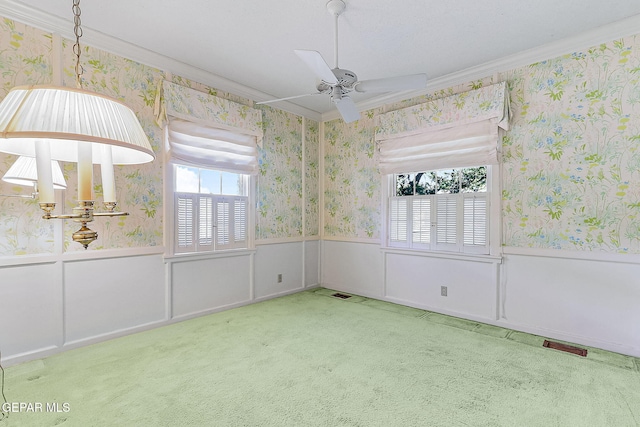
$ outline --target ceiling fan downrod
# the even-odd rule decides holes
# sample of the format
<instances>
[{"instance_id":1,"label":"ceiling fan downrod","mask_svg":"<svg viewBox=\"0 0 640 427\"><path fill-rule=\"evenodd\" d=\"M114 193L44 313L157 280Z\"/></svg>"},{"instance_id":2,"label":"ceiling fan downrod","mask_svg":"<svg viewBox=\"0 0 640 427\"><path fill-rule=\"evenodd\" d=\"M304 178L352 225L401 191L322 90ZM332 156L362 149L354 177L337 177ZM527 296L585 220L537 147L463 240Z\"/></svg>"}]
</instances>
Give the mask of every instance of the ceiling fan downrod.
<instances>
[{"instance_id":1,"label":"ceiling fan downrod","mask_svg":"<svg viewBox=\"0 0 640 427\"><path fill-rule=\"evenodd\" d=\"M328 11L334 18L334 64L335 64L334 68L337 69L339 68L338 59L338 19L341 13L345 10L346 6L343 0L329 0L326 5Z\"/></svg>"}]
</instances>

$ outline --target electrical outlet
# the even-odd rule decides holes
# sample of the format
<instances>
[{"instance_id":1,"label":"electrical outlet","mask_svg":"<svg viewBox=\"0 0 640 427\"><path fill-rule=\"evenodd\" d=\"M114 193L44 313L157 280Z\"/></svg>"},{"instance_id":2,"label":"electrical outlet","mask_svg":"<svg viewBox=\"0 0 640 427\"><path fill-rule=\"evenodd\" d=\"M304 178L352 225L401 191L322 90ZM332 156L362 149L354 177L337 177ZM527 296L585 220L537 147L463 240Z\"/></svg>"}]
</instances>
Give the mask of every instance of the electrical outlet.
<instances>
[{"instance_id":1,"label":"electrical outlet","mask_svg":"<svg viewBox=\"0 0 640 427\"><path fill-rule=\"evenodd\" d=\"M448 290L447 286L441 286L441 296L447 297L445 296L447 296L447 292Z\"/></svg>"},{"instance_id":2,"label":"electrical outlet","mask_svg":"<svg viewBox=\"0 0 640 427\"><path fill-rule=\"evenodd\" d=\"M282 274L278 274L277 279L277 283L282 283L283 281L283 276Z\"/></svg>"}]
</instances>

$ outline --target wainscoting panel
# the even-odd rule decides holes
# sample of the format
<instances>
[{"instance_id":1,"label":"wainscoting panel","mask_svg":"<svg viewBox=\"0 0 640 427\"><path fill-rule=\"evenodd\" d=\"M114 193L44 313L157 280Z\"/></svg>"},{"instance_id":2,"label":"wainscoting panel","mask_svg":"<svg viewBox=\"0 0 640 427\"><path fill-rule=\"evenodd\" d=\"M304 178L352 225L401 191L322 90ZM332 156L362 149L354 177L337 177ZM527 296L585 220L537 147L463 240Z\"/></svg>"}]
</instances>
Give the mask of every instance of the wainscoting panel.
<instances>
[{"instance_id":1,"label":"wainscoting panel","mask_svg":"<svg viewBox=\"0 0 640 427\"><path fill-rule=\"evenodd\" d=\"M214 310L250 301L251 295L251 265L252 253L244 255L173 262L171 271L172 295L172 311L173 319Z\"/></svg>"},{"instance_id":2,"label":"wainscoting panel","mask_svg":"<svg viewBox=\"0 0 640 427\"><path fill-rule=\"evenodd\" d=\"M65 344L96 337L164 320L165 316L165 294L164 267L162 255L152 255L64 262L65 292Z\"/></svg>"},{"instance_id":3,"label":"wainscoting panel","mask_svg":"<svg viewBox=\"0 0 640 427\"><path fill-rule=\"evenodd\" d=\"M426 309L464 317L484 318L488 320L497 320L497 271L496 264L491 262L481 262L458 259L434 258L426 256L394 253L386 253L386 297L391 300ZM446 296L442 295L442 286L446 287Z\"/></svg>"},{"instance_id":4,"label":"wainscoting panel","mask_svg":"<svg viewBox=\"0 0 640 427\"><path fill-rule=\"evenodd\" d=\"M379 244L333 241L322 241L322 282L325 287L375 298L380 298L384 297L383 288L384 269L383 264L383 257Z\"/></svg>"},{"instance_id":5,"label":"wainscoting panel","mask_svg":"<svg viewBox=\"0 0 640 427\"><path fill-rule=\"evenodd\" d=\"M255 282L254 295L256 299L288 293L294 290L303 288L303 246L306 243L301 242L284 243L264 245L258 246L255 258ZM277 281L280 274L282 281Z\"/></svg>"},{"instance_id":6,"label":"wainscoting panel","mask_svg":"<svg viewBox=\"0 0 640 427\"><path fill-rule=\"evenodd\" d=\"M53 263L17 266L0 268L0 351L5 361L8 356L14 356L61 345L63 333L62 324L62 307L61 264Z\"/></svg>"},{"instance_id":7,"label":"wainscoting panel","mask_svg":"<svg viewBox=\"0 0 640 427\"><path fill-rule=\"evenodd\" d=\"M513 327L542 335L612 350L640 357L640 264L618 262L517 255L506 255L503 267L503 311L501 320Z\"/></svg>"}]
</instances>

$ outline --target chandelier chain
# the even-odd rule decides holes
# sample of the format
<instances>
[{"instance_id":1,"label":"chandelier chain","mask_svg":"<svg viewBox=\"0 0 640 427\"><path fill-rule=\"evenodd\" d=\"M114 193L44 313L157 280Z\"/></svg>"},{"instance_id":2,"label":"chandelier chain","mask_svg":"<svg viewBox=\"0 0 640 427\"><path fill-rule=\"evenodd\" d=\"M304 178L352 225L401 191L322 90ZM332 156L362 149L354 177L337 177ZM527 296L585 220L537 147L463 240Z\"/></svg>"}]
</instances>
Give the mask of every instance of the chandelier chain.
<instances>
[{"instance_id":1,"label":"chandelier chain","mask_svg":"<svg viewBox=\"0 0 640 427\"><path fill-rule=\"evenodd\" d=\"M75 43L73 46L73 51L76 57L75 71L76 79L76 84L78 88L82 88L81 77L84 71L83 67L80 63L81 50L80 43L80 39L83 33L81 26L81 20L80 16L81 14L80 5L80 0L73 0L73 4L72 8L74 16L74 32L76 39Z\"/></svg>"}]
</instances>

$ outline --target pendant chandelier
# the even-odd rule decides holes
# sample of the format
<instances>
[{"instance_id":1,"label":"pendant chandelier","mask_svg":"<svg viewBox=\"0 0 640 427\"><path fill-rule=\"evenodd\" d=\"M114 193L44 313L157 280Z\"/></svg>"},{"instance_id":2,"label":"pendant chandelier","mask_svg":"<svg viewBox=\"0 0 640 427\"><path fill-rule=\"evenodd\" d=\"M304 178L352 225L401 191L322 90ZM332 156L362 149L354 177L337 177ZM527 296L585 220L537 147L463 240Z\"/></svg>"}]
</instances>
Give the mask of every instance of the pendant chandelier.
<instances>
[{"instance_id":1,"label":"pendant chandelier","mask_svg":"<svg viewBox=\"0 0 640 427\"><path fill-rule=\"evenodd\" d=\"M74 0L73 5L75 43L72 48L76 57L75 71L77 88L47 85L14 87L0 103L0 152L35 158L37 174L39 204L44 212L43 219L71 219L81 224L81 228L73 235L73 239L86 247L97 238L97 233L87 228L87 223L93 221L95 216L123 216L129 213L115 211L116 203L113 165L128 165L146 163L154 160L155 156L148 139L133 111L127 106L112 98L82 89L81 78L83 71L80 61L80 38L82 34L79 0ZM78 179L78 206L74 208L72 214L52 215L55 205L52 160L77 163ZM93 179L93 164L100 164L102 177L104 212L94 212Z\"/></svg>"}]
</instances>

